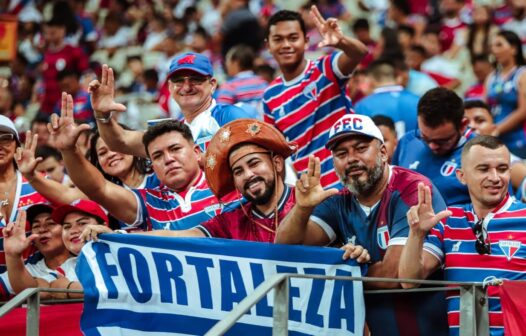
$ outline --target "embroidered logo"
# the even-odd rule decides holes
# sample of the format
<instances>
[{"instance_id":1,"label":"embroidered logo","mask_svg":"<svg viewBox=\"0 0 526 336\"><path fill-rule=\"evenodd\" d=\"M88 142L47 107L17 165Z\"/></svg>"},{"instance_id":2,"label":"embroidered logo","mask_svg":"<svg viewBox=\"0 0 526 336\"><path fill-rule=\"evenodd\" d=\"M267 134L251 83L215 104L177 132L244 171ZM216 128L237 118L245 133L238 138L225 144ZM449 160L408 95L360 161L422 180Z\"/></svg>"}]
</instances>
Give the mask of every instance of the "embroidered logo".
<instances>
[{"instance_id":1,"label":"embroidered logo","mask_svg":"<svg viewBox=\"0 0 526 336\"><path fill-rule=\"evenodd\" d=\"M458 165L457 164L454 160L452 161L446 161L442 166L440 170L440 172L442 175L443 176L449 176L453 174Z\"/></svg>"},{"instance_id":2,"label":"embroidered logo","mask_svg":"<svg viewBox=\"0 0 526 336\"><path fill-rule=\"evenodd\" d=\"M414 170L418 169L418 167L420 163L420 161L416 161L412 163L410 163L408 168Z\"/></svg>"},{"instance_id":3,"label":"embroidered logo","mask_svg":"<svg viewBox=\"0 0 526 336\"><path fill-rule=\"evenodd\" d=\"M389 233L388 228L387 226L382 226L377 229L377 241L378 245L381 249L386 250L387 248L390 237Z\"/></svg>"},{"instance_id":4,"label":"embroidered logo","mask_svg":"<svg viewBox=\"0 0 526 336\"><path fill-rule=\"evenodd\" d=\"M354 235L351 237L347 238L347 244L357 245L356 244L356 236Z\"/></svg>"},{"instance_id":5,"label":"embroidered logo","mask_svg":"<svg viewBox=\"0 0 526 336\"><path fill-rule=\"evenodd\" d=\"M304 95L310 99L315 100L317 100L317 90L316 83L312 82L310 84L306 86L303 90L303 95Z\"/></svg>"},{"instance_id":6,"label":"embroidered logo","mask_svg":"<svg viewBox=\"0 0 526 336\"><path fill-rule=\"evenodd\" d=\"M507 258L509 262L512 258L520 248L521 246L521 242L519 241L505 240L501 240L498 244L501 249Z\"/></svg>"},{"instance_id":7,"label":"embroidered logo","mask_svg":"<svg viewBox=\"0 0 526 336\"><path fill-rule=\"evenodd\" d=\"M212 218L222 213L223 208L223 204L215 204L204 208L206 214L210 217Z\"/></svg>"},{"instance_id":8,"label":"embroidered logo","mask_svg":"<svg viewBox=\"0 0 526 336\"><path fill-rule=\"evenodd\" d=\"M259 123L255 122L250 124L249 124L246 132L253 136L256 136L261 130L261 126Z\"/></svg>"},{"instance_id":9,"label":"embroidered logo","mask_svg":"<svg viewBox=\"0 0 526 336\"><path fill-rule=\"evenodd\" d=\"M220 142L223 143L229 142L231 134L231 131L229 127L228 127L221 131L220 136Z\"/></svg>"},{"instance_id":10,"label":"embroidered logo","mask_svg":"<svg viewBox=\"0 0 526 336\"><path fill-rule=\"evenodd\" d=\"M458 243L453 244L452 249L451 248L452 252L458 252L460 250L460 246L462 242L460 241L456 242Z\"/></svg>"},{"instance_id":11,"label":"embroidered logo","mask_svg":"<svg viewBox=\"0 0 526 336\"><path fill-rule=\"evenodd\" d=\"M178 60L177 62L179 65L184 64L194 64L196 56L194 55L188 55Z\"/></svg>"}]
</instances>

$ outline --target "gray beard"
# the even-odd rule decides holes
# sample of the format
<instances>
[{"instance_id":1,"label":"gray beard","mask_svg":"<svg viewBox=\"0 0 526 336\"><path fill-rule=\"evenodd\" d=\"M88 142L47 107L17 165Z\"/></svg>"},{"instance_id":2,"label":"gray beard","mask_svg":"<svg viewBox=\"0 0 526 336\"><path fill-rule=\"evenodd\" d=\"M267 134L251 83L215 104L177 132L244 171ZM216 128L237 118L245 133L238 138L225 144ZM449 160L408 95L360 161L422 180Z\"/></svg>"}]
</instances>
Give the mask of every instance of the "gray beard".
<instances>
[{"instance_id":1,"label":"gray beard","mask_svg":"<svg viewBox=\"0 0 526 336\"><path fill-rule=\"evenodd\" d=\"M383 171L383 166L381 157L378 157L375 166L372 168L368 168L366 172L367 174L367 178L364 182L358 179L350 178L347 175L343 176L339 176L341 181L353 194L363 196L369 196L374 190L378 183L382 177Z\"/></svg>"}]
</instances>

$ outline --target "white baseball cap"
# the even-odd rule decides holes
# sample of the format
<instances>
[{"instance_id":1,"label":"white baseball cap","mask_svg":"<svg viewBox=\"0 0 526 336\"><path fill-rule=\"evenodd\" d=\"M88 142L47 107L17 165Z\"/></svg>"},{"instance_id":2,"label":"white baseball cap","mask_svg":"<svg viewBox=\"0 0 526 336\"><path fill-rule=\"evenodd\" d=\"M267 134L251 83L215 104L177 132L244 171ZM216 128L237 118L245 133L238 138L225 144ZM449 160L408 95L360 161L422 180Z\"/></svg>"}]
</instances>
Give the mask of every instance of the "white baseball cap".
<instances>
[{"instance_id":1,"label":"white baseball cap","mask_svg":"<svg viewBox=\"0 0 526 336\"><path fill-rule=\"evenodd\" d=\"M330 130L329 139L325 147L331 151L339 141L347 137L354 135L363 135L377 139L383 143L384 141L381 131L375 124L370 117L364 115L354 114L346 114L333 124Z\"/></svg>"},{"instance_id":2,"label":"white baseball cap","mask_svg":"<svg viewBox=\"0 0 526 336\"><path fill-rule=\"evenodd\" d=\"M17 142L19 142L19 136L15 126L13 122L7 117L3 115L0 115L0 131L2 131L14 134Z\"/></svg>"}]
</instances>

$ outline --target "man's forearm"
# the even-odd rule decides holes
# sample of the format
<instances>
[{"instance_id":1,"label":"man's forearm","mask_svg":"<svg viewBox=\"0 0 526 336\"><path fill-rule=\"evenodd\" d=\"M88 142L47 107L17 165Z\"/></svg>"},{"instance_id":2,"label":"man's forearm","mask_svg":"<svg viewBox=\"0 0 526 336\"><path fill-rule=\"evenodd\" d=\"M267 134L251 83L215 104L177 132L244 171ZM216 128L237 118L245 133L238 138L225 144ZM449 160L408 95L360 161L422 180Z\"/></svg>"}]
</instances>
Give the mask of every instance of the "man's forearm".
<instances>
[{"instance_id":1,"label":"man's forearm","mask_svg":"<svg viewBox=\"0 0 526 336\"><path fill-rule=\"evenodd\" d=\"M97 126L101 137L111 150L126 154L142 157L146 157L146 153L142 141L142 132L125 130L119 125L115 119L111 118L107 123L97 120Z\"/></svg>"},{"instance_id":2,"label":"man's forearm","mask_svg":"<svg viewBox=\"0 0 526 336\"><path fill-rule=\"evenodd\" d=\"M417 233L412 230L410 230L409 236L403 249L400 259L398 273L399 278L408 279L424 279L423 248L425 234ZM401 287L407 288L418 287L418 284L403 283Z\"/></svg>"},{"instance_id":3,"label":"man's forearm","mask_svg":"<svg viewBox=\"0 0 526 336\"><path fill-rule=\"evenodd\" d=\"M356 39L344 36L337 45L337 48L343 51L343 59L341 56L338 64L340 69L345 76L351 73L361 61L368 51L367 47L363 43Z\"/></svg>"},{"instance_id":4,"label":"man's forearm","mask_svg":"<svg viewBox=\"0 0 526 336\"><path fill-rule=\"evenodd\" d=\"M39 174L35 174L32 178L28 178L29 182L33 188L47 199L55 203L62 204L68 204L78 199L87 199L87 196L82 193L78 188L73 188L62 184L58 182L44 177Z\"/></svg>"},{"instance_id":5,"label":"man's forearm","mask_svg":"<svg viewBox=\"0 0 526 336\"><path fill-rule=\"evenodd\" d=\"M284 244L303 244L305 240L305 234L307 231L307 225L311 214L314 208L303 208L297 205L295 205L290 211L280 224L277 230L275 239L275 243Z\"/></svg>"},{"instance_id":6,"label":"man's forearm","mask_svg":"<svg viewBox=\"0 0 526 336\"><path fill-rule=\"evenodd\" d=\"M105 185L107 182L101 172L96 169L80 152L76 147L75 149L61 151L65 165L71 179L78 188L90 198L95 199L101 197Z\"/></svg>"}]
</instances>

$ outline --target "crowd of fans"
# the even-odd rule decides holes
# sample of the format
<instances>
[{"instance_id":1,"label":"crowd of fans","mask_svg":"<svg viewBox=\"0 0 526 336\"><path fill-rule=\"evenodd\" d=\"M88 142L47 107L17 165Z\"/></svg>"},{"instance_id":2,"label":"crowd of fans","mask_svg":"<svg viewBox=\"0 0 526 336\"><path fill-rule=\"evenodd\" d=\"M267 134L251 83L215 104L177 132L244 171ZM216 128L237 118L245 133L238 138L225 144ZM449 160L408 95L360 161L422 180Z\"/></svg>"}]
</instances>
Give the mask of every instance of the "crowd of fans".
<instances>
[{"instance_id":1,"label":"crowd of fans","mask_svg":"<svg viewBox=\"0 0 526 336\"><path fill-rule=\"evenodd\" d=\"M75 258L86 239L95 239L99 233L117 231L168 236L215 237L255 241L343 247L344 257L371 263L367 275L376 277L427 278L480 281L492 276L522 280L526 275L501 261L526 256L526 236L519 220L526 217L526 164L526 1L403 0L375 1L318 0L305 3L265 0L139 0L29 1L12 0L0 3L0 13L17 20L16 55L0 70L0 208L3 237L0 252L0 291L2 299L34 285L81 290L75 269ZM449 316L446 321L446 300L441 292L416 296L371 298L366 299L367 321L372 334L401 334L414 329L428 335L458 333L458 296L447 296ZM492 334L503 334L499 296L491 294L489 309L498 317L490 321ZM372 287L387 288L400 285L376 282ZM510 252L502 246L518 245L519 252ZM472 239L470 249L459 246Z\"/></svg>"}]
</instances>

